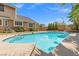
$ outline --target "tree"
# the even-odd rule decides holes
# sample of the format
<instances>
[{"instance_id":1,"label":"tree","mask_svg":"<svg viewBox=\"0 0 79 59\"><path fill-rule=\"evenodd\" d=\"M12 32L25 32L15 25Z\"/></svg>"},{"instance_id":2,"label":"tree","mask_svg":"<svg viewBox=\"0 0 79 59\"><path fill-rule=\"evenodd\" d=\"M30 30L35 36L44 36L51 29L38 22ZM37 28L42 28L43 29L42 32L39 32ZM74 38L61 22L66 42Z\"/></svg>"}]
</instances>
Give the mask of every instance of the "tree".
<instances>
[{"instance_id":1,"label":"tree","mask_svg":"<svg viewBox=\"0 0 79 59\"><path fill-rule=\"evenodd\" d=\"M56 22L52 23L49 23L48 26L48 30L57 30L58 28L58 23Z\"/></svg>"},{"instance_id":2,"label":"tree","mask_svg":"<svg viewBox=\"0 0 79 59\"><path fill-rule=\"evenodd\" d=\"M50 23L48 25L48 30L53 30L53 26L52 25L54 24Z\"/></svg>"},{"instance_id":3,"label":"tree","mask_svg":"<svg viewBox=\"0 0 79 59\"><path fill-rule=\"evenodd\" d=\"M79 30L79 4L78 3L76 4L72 4L72 7L70 12L68 16L68 17L71 22L73 22L74 26L75 24L76 30ZM63 5L65 5L64 3Z\"/></svg>"},{"instance_id":4,"label":"tree","mask_svg":"<svg viewBox=\"0 0 79 59\"><path fill-rule=\"evenodd\" d=\"M72 8L70 13L69 14L69 18L71 22L73 22L76 28L76 30L79 30L78 26L79 28L79 4L74 4L76 5L72 5Z\"/></svg>"},{"instance_id":5,"label":"tree","mask_svg":"<svg viewBox=\"0 0 79 59\"><path fill-rule=\"evenodd\" d=\"M52 30L57 30L57 23L55 22L53 23L52 24Z\"/></svg>"},{"instance_id":6,"label":"tree","mask_svg":"<svg viewBox=\"0 0 79 59\"><path fill-rule=\"evenodd\" d=\"M58 22L58 30L65 30L66 28L66 24L64 22L60 22L59 24Z\"/></svg>"}]
</instances>

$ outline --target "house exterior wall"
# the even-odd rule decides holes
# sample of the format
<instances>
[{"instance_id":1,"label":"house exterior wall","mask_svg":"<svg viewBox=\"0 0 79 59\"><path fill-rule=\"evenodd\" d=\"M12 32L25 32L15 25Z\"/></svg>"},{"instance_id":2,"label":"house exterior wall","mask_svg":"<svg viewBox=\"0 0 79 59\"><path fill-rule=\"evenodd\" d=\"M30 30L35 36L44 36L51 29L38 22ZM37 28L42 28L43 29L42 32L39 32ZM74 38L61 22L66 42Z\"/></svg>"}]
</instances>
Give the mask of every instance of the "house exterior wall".
<instances>
[{"instance_id":1,"label":"house exterior wall","mask_svg":"<svg viewBox=\"0 0 79 59\"><path fill-rule=\"evenodd\" d=\"M0 32L3 32L3 26L0 26Z\"/></svg>"},{"instance_id":2,"label":"house exterior wall","mask_svg":"<svg viewBox=\"0 0 79 59\"><path fill-rule=\"evenodd\" d=\"M14 26L14 21L12 20L8 20L8 26L9 28L13 28Z\"/></svg>"},{"instance_id":3,"label":"house exterior wall","mask_svg":"<svg viewBox=\"0 0 79 59\"><path fill-rule=\"evenodd\" d=\"M1 33L4 29L4 25L5 21L4 23L4 17L6 21L7 20L8 22L8 27L12 28L13 26L13 21L16 17L16 8L10 6L0 3L0 5L3 5L4 9L4 11L0 11L0 17L3 17L1 18L0 19L1 21L2 19L2 25L0 25L0 31ZM8 19L6 18L10 18Z\"/></svg>"},{"instance_id":4,"label":"house exterior wall","mask_svg":"<svg viewBox=\"0 0 79 59\"><path fill-rule=\"evenodd\" d=\"M25 22L23 22L23 26L26 32L27 30L28 32L28 22L23 21Z\"/></svg>"},{"instance_id":5,"label":"house exterior wall","mask_svg":"<svg viewBox=\"0 0 79 59\"><path fill-rule=\"evenodd\" d=\"M32 24L32 27L29 27L30 22L29 24L29 22L25 22L24 20L23 25L24 29L25 27L25 31L29 31L29 28L31 28L35 29L35 23L30 23Z\"/></svg>"},{"instance_id":6,"label":"house exterior wall","mask_svg":"<svg viewBox=\"0 0 79 59\"><path fill-rule=\"evenodd\" d=\"M34 21L27 17L18 15L16 21L23 21L23 26L27 32L28 30L29 32L29 28L33 28L35 30L38 28L35 26L39 25ZM30 22L32 25L32 27L29 26Z\"/></svg>"},{"instance_id":7,"label":"house exterior wall","mask_svg":"<svg viewBox=\"0 0 79 59\"><path fill-rule=\"evenodd\" d=\"M34 27L35 25L35 30L38 31L39 31L39 24L35 23Z\"/></svg>"},{"instance_id":8,"label":"house exterior wall","mask_svg":"<svg viewBox=\"0 0 79 59\"><path fill-rule=\"evenodd\" d=\"M28 19L24 18L25 19L19 18L18 20L16 13L16 8L14 8L10 6L9 6L2 4L3 5L4 5L4 11L0 11L0 18L1 16L4 17L2 16L10 18L5 20L7 20L7 25L6 26L10 28L16 27L15 22L16 21L22 21L23 23L22 27L24 27L26 31L28 31L30 27L29 28L29 23L32 23L33 25L32 29L33 27L36 31L37 27L37 23L34 22ZM2 25L0 25L0 31L1 33L4 29L4 26ZM4 20L4 19L0 19L4 21L1 23L5 23ZM0 4L1 4L1 3L0 2Z\"/></svg>"},{"instance_id":9,"label":"house exterior wall","mask_svg":"<svg viewBox=\"0 0 79 59\"><path fill-rule=\"evenodd\" d=\"M2 4L4 5L4 11L0 11L0 16L3 16L8 17L12 19L15 19L16 15L16 9L12 7L10 7L6 5Z\"/></svg>"}]
</instances>

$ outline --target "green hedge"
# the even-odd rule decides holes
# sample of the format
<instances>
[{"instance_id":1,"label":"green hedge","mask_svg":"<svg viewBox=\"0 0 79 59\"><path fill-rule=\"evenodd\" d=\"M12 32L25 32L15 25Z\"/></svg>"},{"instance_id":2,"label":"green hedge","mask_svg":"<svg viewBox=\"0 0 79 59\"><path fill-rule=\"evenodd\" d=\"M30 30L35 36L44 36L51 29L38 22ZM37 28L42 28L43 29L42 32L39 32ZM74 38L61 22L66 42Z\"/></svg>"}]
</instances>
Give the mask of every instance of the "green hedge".
<instances>
[{"instance_id":1,"label":"green hedge","mask_svg":"<svg viewBox=\"0 0 79 59\"><path fill-rule=\"evenodd\" d=\"M19 32L24 32L24 27L17 26L17 27L12 28L14 29L14 31Z\"/></svg>"}]
</instances>

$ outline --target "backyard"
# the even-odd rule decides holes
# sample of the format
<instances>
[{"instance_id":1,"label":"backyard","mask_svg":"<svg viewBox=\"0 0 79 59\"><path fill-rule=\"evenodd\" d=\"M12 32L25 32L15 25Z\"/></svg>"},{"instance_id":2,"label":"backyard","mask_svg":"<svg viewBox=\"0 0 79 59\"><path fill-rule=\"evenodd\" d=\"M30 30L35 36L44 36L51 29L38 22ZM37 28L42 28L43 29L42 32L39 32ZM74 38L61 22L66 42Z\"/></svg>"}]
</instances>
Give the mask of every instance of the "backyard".
<instances>
[{"instance_id":1,"label":"backyard","mask_svg":"<svg viewBox=\"0 0 79 59\"><path fill-rule=\"evenodd\" d=\"M43 9L41 8L42 6L40 7L40 4L30 4L30 5L34 5L34 7L33 8L37 7L38 6L39 8L30 11L31 11L33 14L29 16L28 13L31 14L28 10L28 9L31 9L31 8L29 8L27 9L28 13L26 13L29 17L26 17L25 13L23 13L25 16L20 15L20 16L17 16L15 13L11 13L11 15L8 14L9 13L12 11L15 12L16 11L16 8L12 6L6 4L2 4L0 6L3 7L5 6L6 7L6 11L9 8L9 11L7 12L4 11L4 13L1 14L2 16L0 16L0 54L1 56L79 56L79 13L78 12L79 12L79 4L77 3L76 4L63 4L61 3L61 4L56 4L56 5L54 4L53 8L48 8L49 11L47 12L47 9L46 8L49 6L50 7L50 5L52 6L52 4L46 4L46 7ZM63 8L70 8L70 9L66 9L65 11L60 11L63 10ZM44 9L46 9L47 14L44 12ZM53 15L54 12L52 13L52 11L55 11L55 15ZM40 13L38 11L41 11L42 10L43 13ZM52 19L52 17L56 19L57 18L57 20ZM37 16L37 17L33 18L33 16ZM33 13L34 11L36 11L36 13ZM41 8L41 10L38 10L38 9ZM15 19L15 15L16 15L16 19ZM60 16L61 19L58 18ZM36 20L32 20L32 19L36 19ZM45 6L45 3L43 7ZM57 6L58 8L55 8ZM19 13L22 12L22 10ZM57 12L57 10L60 12ZM39 21L39 22L36 22L36 21ZM59 10L61 8L61 10ZM13 15L12 17L11 15ZM38 16L40 16L39 18ZM29 17L31 17L30 19ZM47 20L45 21L45 19ZM22 7L25 8L25 7ZM50 18L51 18L51 21ZM25 5L26 6L26 4ZM47 5L49 5L47 6ZM49 12L49 11L51 11ZM70 11L68 12L68 11ZM64 12L62 13L62 12ZM37 13L39 13L37 14ZM38 15L38 14L40 14ZM48 14L50 14L48 15ZM4 16L6 16L4 17ZM42 17L42 16L44 16ZM14 4L13 4L14 5ZM28 5L28 4L27 4ZM4 8L3 9L4 9ZM50 9L50 10L49 9ZM38 10L38 11L37 10ZM7 15L6 14L7 14ZM14 17L13 16L14 16ZM47 16L47 17L46 17ZM56 18L55 17L56 17ZM32 18L32 19L31 18ZM44 19L44 20L43 19ZM61 20L61 21L60 21Z\"/></svg>"}]
</instances>

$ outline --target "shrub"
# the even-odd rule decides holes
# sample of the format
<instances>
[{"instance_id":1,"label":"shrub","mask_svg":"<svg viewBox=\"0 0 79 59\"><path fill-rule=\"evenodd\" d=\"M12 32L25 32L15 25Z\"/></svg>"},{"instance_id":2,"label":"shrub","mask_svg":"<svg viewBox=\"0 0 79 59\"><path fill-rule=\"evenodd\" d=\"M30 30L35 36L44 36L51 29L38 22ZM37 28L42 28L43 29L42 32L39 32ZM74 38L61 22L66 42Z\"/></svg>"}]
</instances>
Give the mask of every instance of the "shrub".
<instances>
[{"instance_id":1,"label":"shrub","mask_svg":"<svg viewBox=\"0 0 79 59\"><path fill-rule=\"evenodd\" d=\"M1 32L4 33L10 33L14 32L13 29L7 29L9 28L5 29Z\"/></svg>"},{"instance_id":2,"label":"shrub","mask_svg":"<svg viewBox=\"0 0 79 59\"><path fill-rule=\"evenodd\" d=\"M24 27L17 26L17 27L12 28L15 30L13 31L19 32L23 32L24 31Z\"/></svg>"},{"instance_id":3,"label":"shrub","mask_svg":"<svg viewBox=\"0 0 79 59\"><path fill-rule=\"evenodd\" d=\"M33 28L29 28L29 31L35 31L35 29Z\"/></svg>"}]
</instances>

